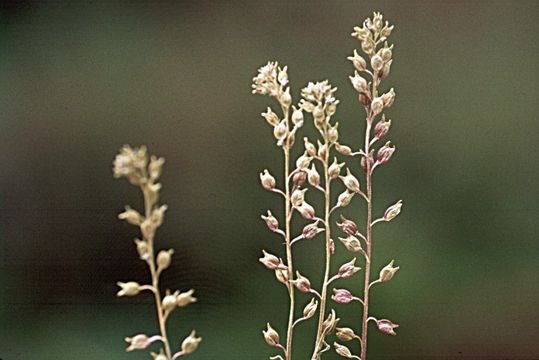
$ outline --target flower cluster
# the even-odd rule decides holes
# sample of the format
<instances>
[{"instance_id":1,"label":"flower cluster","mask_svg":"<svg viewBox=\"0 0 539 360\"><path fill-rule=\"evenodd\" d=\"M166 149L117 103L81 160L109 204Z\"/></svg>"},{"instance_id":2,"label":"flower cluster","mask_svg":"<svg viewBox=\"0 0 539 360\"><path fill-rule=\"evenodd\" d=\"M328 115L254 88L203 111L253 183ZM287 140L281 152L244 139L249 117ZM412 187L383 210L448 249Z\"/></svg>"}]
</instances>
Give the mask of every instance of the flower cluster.
<instances>
[{"instance_id":1,"label":"flower cluster","mask_svg":"<svg viewBox=\"0 0 539 360\"><path fill-rule=\"evenodd\" d=\"M291 360L294 328L301 322L311 318L318 312L318 326L311 359L318 360L331 346L327 338L333 334L342 342L357 340L360 344L361 356L355 356L347 346L334 342L336 353L345 358L366 360L368 320L374 321L382 333L394 335L397 325L386 319L378 320L369 314L369 290L373 285L391 280L399 268L392 261L381 270L378 278L371 281L372 245L372 228L376 223L391 221L401 212L401 200L389 207L380 218L373 220L372 176L376 168L389 162L396 148L388 141L377 149L378 141L386 137L390 130L391 120L387 120L384 112L392 106L395 100L395 92L392 88L384 93L379 93L381 81L388 77L393 60L393 46L386 42L393 29L380 13L374 13L373 17L366 20L361 27L355 27L352 35L361 41L361 47L366 59L356 49L349 58L355 69L350 80L366 113L365 143L357 149L339 142L339 124L331 121L337 110L336 88L327 81L309 82L301 91L301 99L297 106L292 106L288 81L287 67L281 68L274 61L260 68L258 74L253 80L253 93L275 97L281 106L282 116L277 115L270 107L261 115L273 128L273 133L284 154L283 186L279 189L277 179L266 169L260 175L261 187L283 197L285 209L282 219L283 227L270 211L262 218L270 230L284 238L285 256L281 257L264 251L260 262L275 273L276 279L287 287L290 302L286 344L281 344L279 334L269 323L263 334L267 344L283 351L284 356L276 355L270 359ZM322 283L318 286L296 270L293 261L293 245L302 240L317 238L322 233L325 253ZM363 297L355 296L352 291L344 288L331 288L332 282L351 278L362 269L356 265L356 257L332 271L332 257L336 250L332 232L334 223L345 235L339 238L346 251L358 254L364 262ZM351 327L336 328L339 319L334 309L330 309L329 299L338 304L360 303L363 308L363 315L358 321L361 326L361 335L356 334ZM314 141L304 136L304 151L294 162L289 155L297 133L305 121L303 112L312 115L314 125L321 136ZM364 200L367 208L366 224L360 228L356 222L341 215L341 222L335 222L331 216L349 206L355 197ZM309 296L310 300L304 308L303 317L295 319L295 306L299 296ZM345 163L338 160L340 156L359 157L360 169L348 168L344 171ZM324 197L323 209L315 209L308 200L317 193ZM291 221L304 221L303 231L295 237L291 232ZM354 173L362 173L365 180L363 184ZM333 196L336 185L342 189L338 196Z\"/></svg>"},{"instance_id":2,"label":"flower cluster","mask_svg":"<svg viewBox=\"0 0 539 360\"><path fill-rule=\"evenodd\" d=\"M162 225L167 206L157 204L161 186L158 182L165 159L152 156L148 158L146 147L135 148L125 145L115 159L113 171L116 178L126 177L132 185L139 186L143 194L145 211L144 215L126 205L125 211L118 215L119 219L124 220L131 224L139 227L142 237L134 240L139 257L148 265L151 277L151 284L140 284L134 281L122 282L117 283L120 289L117 294L118 297L135 296L144 291L153 293L157 310L160 334L151 336L141 334L124 338L128 344L127 351L140 350L146 349L155 342L162 342L162 347L159 353L151 353L154 360L173 360L196 351L201 340L194 331L182 341L179 351L173 354L166 330L166 322L171 312L178 308L184 307L198 300L193 296L194 290L183 292L178 291L172 292L167 289L164 297L161 296L159 281L161 273L170 266L172 261L173 249L161 250L155 255L154 243L157 229Z\"/></svg>"}]
</instances>

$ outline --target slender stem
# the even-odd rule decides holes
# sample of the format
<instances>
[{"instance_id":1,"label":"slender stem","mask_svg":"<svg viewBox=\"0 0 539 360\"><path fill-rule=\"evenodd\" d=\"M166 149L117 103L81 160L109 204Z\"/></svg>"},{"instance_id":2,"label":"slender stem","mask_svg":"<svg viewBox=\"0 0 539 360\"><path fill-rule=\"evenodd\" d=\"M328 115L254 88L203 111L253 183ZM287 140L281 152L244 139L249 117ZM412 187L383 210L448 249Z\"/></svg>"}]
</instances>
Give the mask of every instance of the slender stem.
<instances>
[{"instance_id":1,"label":"slender stem","mask_svg":"<svg viewBox=\"0 0 539 360\"><path fill-rule=\"evenodd\" d=\"M172 359L172 356L166 330L166 320L161 301L161 297L159 287L159 276L156 269L154 251L153 237L148 239L147 239L149 246L149 255L148 264L150 269L154 291L153 291L155 299L157 315L163 344L165 349L165 353L168 359ZM151 217L152 206L146 186L145 184L142 188L144 197L145 213L146 218Z\"/></svg>"},{"instance_id":2,"label":"slender stem","mask_svg":"<svg viewBox=\"0 0 539 360\"><path fill-rule=\"evenodd\" d=\"M370 280L372 245L372 176L371 165L369 156L370 152L370 136L373 119L372 112L369 111L365 135L365 154L367 155L366 162L367 206L367 225L366 244L367 244L364 285L362 324L361 347L361 360L366 360L367 348L368 313L369 305L369 290ZM377 86L378 80L376 74L373 79L372 90L373 98L377 96Z\"/></svg>"},{"instance_id":3,"label":"slender stem","mask_svg":"<svg viewBox=\"0 0 539 360\"><path fill-rule=\"evenodd\" d=\"M323 323L325 319L325 310L327 298L327 291L330 268L331 252L331 230L329 218L330 218L330 182L328 169L329 159L329 146L323 161L324 169L325 193L324 191L325 199L325 221L324 219L325 231L326 254L325 263L325 269L324 278L322 286L319 317L315 347L312 359L317 359L320 351L320 348L324 340L323 335ZM326 144L327 146L327 139Z\"/></svg>"},{"instance_id":4,"label":"slender stem","mask_svg":"<svg viewBox=\"0 0 539 360\"><path fill-rule=\"evenodd\" d=\"M288 147L284 146L284 158L285 166L284 164L285 194L285 238L287 259L288 275L288 279L293 279L293 267L291 234L290 224L291 220L290 193L289 169L290 155ZM292 344L293 336L294 314L295 303L294 294L294 287L289 283L287 286L289 292L290 304L287 334L287 343L285 353L286 360L292 360Z\"/></svg>"}]
</instances>

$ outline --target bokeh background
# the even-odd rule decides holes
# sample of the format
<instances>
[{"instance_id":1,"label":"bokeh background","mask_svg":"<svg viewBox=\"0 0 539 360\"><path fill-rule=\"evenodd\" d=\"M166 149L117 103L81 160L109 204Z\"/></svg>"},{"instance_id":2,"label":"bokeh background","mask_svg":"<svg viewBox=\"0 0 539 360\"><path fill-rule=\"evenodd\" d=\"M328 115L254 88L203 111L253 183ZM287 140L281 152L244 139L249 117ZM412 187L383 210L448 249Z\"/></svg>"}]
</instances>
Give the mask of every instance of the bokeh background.
<instances>
[{"instance_id":1,"label":"bokeh background","mask_svg":"<svg viewBox=\"0 0 539 360\"><path fill-rule=\"evenodd\" d=\"M251 95L250 83L258 67L272 58L288 65L294 99L306 82L328 78L339 90L338 119L343 143L360 144L364 118L347 77L353 70L346 58L360 44L349 36L351 28L378 9L394 24L394 66L386 84L397 88L397 101L387 114L394 121L390 137L397 146L396 156L376 174L376 212L400 198L405 200L404 212L393 222L375 229L375 270L394 258L402 268L392 282L373 291L373 314L401 324L396 338L371 332L368 359L539 359L539 278L538 107L539 1L257 1L124 2L2 1L0 9L0 356L1 360L54 359L149 359L147 352L125 354L123 336L155 331L154 311L150 297L116 299L116 280L147 279L145 265L138 260L132 242L137 230L115 219L125 204L141 207L140 193L125 181L112 179L112 159L122 144L147 144L151 152L166 157L162 196L170 210L158 237L162 248L176 247L174 266L163 275L163 286L183 289L196 288L199 303L171 315L170 332L176 347L193 327L205 338L194 359L263 359L272 354L260 335L268 319L284 335L287 304L285 289L257 261L262 248L278 253L281 244L258 217L269 208L278 213L283 209L279 198L260 189L258 174L265 167L278 174L283 159L261 114L271 99ZM297 265L315 284L320 282L323 248L321 238L295 247ZM314 334L314 321L297 328L295 359L307 359ZM357 328L357 307L336 305L342 324ZM359 201L344 213L362 220ZM336 265L351 258L338 243ZM338 284L359 290L360 277ZM309 124L301 135L315 133ZM301 305L310 299L300 295ZM331 352L324 358L337 359Z\"/></svg>"}]
</instances>

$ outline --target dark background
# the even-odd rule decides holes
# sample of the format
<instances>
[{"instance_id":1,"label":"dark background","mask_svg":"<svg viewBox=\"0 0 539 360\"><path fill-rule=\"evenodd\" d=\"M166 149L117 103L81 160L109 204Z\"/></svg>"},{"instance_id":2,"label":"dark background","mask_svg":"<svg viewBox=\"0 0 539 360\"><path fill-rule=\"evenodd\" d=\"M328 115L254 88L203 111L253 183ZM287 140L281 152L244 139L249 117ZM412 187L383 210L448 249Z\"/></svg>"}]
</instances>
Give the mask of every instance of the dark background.
<instances>
[{"instance_id":1,"label":"dark background","mask_svg":"<svg viewBox=\"0 0 539 360\"><path fill-rule=\"evenodd\" d=\"M156 329L153 304L148 296L116 299L116 280L147 280L145 265L138 259L132 242L136 229L115 219L125 203L141 207L138 189L112 178L112 159L122 144L147 144L152 153L166 157L162 198L170 207L158 241L163 248L175 247L174 266L163 275L164 287L198 290L199 303L172 314L169 322L172 341L175 346L195 327L205 340L191 359L262 359L272 354L260 335L268 319L284 338L287 307L287 293L257 261L262 248L279 253L279 243L258 217L269 208L278 214L282 209L279 198L260 189L257 173L266 167L278 175L283 163L268 126L259 115L271 100L250 94L250 84L257 68L272 58L288 65L294 100L308 81L330 79L341 102L337 114L343 143L360 145L364 117L348 79L353 67L346 59L360 43L349 36L353 27L379 9L396 27L391 39L395 44L393 71L385 84L396 88L397 100L387 114L394 120L390 137L397 146L395 157L375 177L376 212L401 198L406 202L402 214L393 222L375 229L375 270L395 258L402 269L389 284L373 289L372 314L401 323L396 338L371 332L368 359L539 359L539 255L537 160L538 109L539 1L323 1L131 2L95 1L86 3L2 1L0 15L0 357L4 360L49 359L149 359L146 352L125 354L123 337ZM316 284L320 282L324 248L320 239L295 247L297 266ZM298 327L295 359L307 359L315 329L314 322ZM357 307L337 306L342 325L358 328ZM338 243L335 265L351 258ZM363 219L359 200L345 214ZM361 276L338 284L358 290ZM309 124L299 138L313 132ZM310 298L298 296L302 306ZM338 359L332 351L325 358Z\"/></svg>"}]
</instances>

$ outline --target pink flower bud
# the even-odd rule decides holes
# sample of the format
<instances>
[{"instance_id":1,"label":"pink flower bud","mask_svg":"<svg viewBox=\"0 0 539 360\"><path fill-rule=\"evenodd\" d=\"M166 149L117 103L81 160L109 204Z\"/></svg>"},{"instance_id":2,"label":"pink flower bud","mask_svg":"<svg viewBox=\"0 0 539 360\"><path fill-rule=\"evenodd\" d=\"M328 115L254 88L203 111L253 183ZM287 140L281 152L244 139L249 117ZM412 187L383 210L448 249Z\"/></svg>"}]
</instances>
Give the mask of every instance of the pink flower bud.
<instances>
[{"instance_id":1,"label":"pink flower bud","mask_svg":"<svg viewBox=\"0 0 539 360\"><path fill-rule=\"evenodd\" d=\"M352 154L352 150L349 146L338 144L340 143L336 143L335 145L335 149L342 155L346 156L350 156Z\"/></svg>"},{"instance_id":2,"label":"pink flower bud","mask_svg":"<svg viewBox=\"0 0 539 360\"><path fill-rule=\"evenodd\" d=\"M297 207L304 203L304 198L305 192L309 189L297 189L292 192L290 199L292 206Z\"/></svg>"},{"instance_id":3,"label":"pink flower bud","mask_svg":"<svg viewBox=\"0 0 539 360\"><path fill-rule=\"evenodd\" d=\"M341 278L348 278L352 276L361 269L360 267L356 267L354 266L356 259L357 258L353 258L350 262L343 264L340 268L338 272L338 276Z\"/></svg>"},{"instance_id":4,"label":"pink flower bud","mask_svg":"<svg viewBox=\"0 0 539 360\"><path fill-rule=\"evenodd\" d=\"M399 327L399 325L397 324L392 323L391 321L386 319L381 319L383 320L376 320L376 323L378 328L381 332L386 334L395 336L396 334L394 330L394 329Z\"/></svg>"},{"instance_id":5,"label":"pink flower bud","mask_svg":"<svg viewBox=\"0 0 539 360\"><path fill-rule=\"evenodd\" d=\"M306 293L311 292L311 290L312 290L310 281L305 277L300 274L298 270L295 275L297 275L296 280L289 281L300 291Z\"/></svg>"},{"instance_id":6,"label":"pink flower bud","mask_svg":"<svg viewBox=\"0 0 539 360\"><path fill-rule=\"evenodd\" d=\"M400 214L402 206L402 200L400 200L395 204L393 205L386 209L386 210L383 217L385 221L389 221L393 219Z\"/></svg>"},{"instance_id":7,"label":"pink flower bud","mask_svg":"<svg viewBox=\"0 0 539 360\"><path fill-rule=\"evenodd\" d=\"M309 166L313 158L306 153L305 153L299 157L296 162L296 166L298 170L306 170Z\"/></svg>"},{"instance_id":8,"label":"pink flower bud","mask_svg":"<svg viewBox=\"0 0 539 360\"><path fill-rule=\"evenodd\" d=\"M311 318L316 312L318 305L318 301L315 301L314 297L305 307L303 311L303 318L306 319Z\"/></svg>"},{"instance_id":9,"label":"pink flower bud","mask_svg":"<svg viewBox=\"0 0 539 360\"><path fill-rule=\"evenodd\" d=\"M261 215L261 218L265 221L267 226L271 231L275 232L279 230L279 224L277 220L272 214L269 209L267 212L268 215L267 216Z\"/></svg>"},{"instance_id":10,"label":"pink flower bud","mask_svg":"<svg viewBox=\"0 0 539 360\"><path fill-rule=\"evenodd\" d=\"M266 169L261 173L260 174L260 180L262 185L266 190L270 190L270 191L274 189L276 185L276 181L274 177L269 173L267 169Z\"/></svg>"},{"instance_id":11,"label":"pink flower bud","mask_svg":"<svg viewBox=\"0 0 539 360\"><path fill-rule=\"evenodd\" d=\"M353 221L346 219L342 214L341 217L341 223L337 223L337 225L341 230L349 235L353 235L357 234L358 230L357 226Z\"/></svg>"},{"instance_id":12,"label":"pink flower bud","mask_svg":"<svg viewBox=\"0 0 539 360\"><path fill-rule=\"evenodd\" d=\"M367 171L367 158L364 156L361 157L361 163L360 161L361 166L366 173ZM371 151L368 157L370 165L370 168L372 168L374 161L374 155L373 151Z\"/></svg>"},{"instance_id":13,"label":"pink flower bud","mask_svg":"<svg viewBox=\"0 0 539 360\"><path fill-rule=\"evenodd\" d=\"M269 269L273 270L278 269L286 270L288 268L283 264L282 260L264 250L263 251L264 256L258 260Z\"/></svg>"},{"instance_id":14,"label":"pink flower bud","mask_svg":"<svg viewBox=\"0 0 539 360\"><path fill-rule=\"evenodd\" d=\"M334 346L336 353L342 357L350 359L354 357L353 356L350 350L346 346L339 344L336 342L334 342L333 346Z\"/></svg>"},{"instance_id":15,"label":"pink flower bud","mask_svg":"<svg viewBox=\"0 0 539 360\"><path fill-rule=\"evenodd\" d=\"M331 297L332 300L340 304L347 304L353 301L354 297L351 292L345 289L333 289L333 294Z\"/></svg>"},{"instance_id":16,"label":"pink flower bud","mask_svg":"<svg viewBox=\"0 0 539 360\"><path fill-rule=\"evenodd\" d=\"M360 92L358 99L359 97L359 102L365 106L369 106L371 104L372 100L370 96L370 92L368 93L366 93L362 92L361 94Z\"/></svg>"},{"instance_id":17,"label":"pink flower bud","mask_svg":"<svg viewBox=\"0 0 539 360\"><path fill-rule=\"evenodd\" d=\"M307 225L303 228L302 235L304 239L311 239L320 232L324 231L324 229L318 227L319 220L318 222L318 220L314 223L312 223Z\"/></svg>"},{"instance_id":18,"label":"pink flower bud","mask_svg":"<svg viewBox=\"0 0 539 360\"><path fill-rule=\"evenodd\" d=\"M292 178L292 182L295 187L301 187L304 183L307 178L307 175L305 171L299 171L295 173Z\"/></svg>"},{"instance_id":19,"label":"pink flower bud","mask_svg":"<svg viewBox=\"0 0 539 360\"><path fill-rule=\"evenodd\" d=\"M377 97L373 99L371 103L371 111L373 115L374 116L375 116L382 112L382 111L384 107L384 103L381 97Z\"/></svg>"},{"instance_id":20,"label":"pink flower bud","mask_svg":"<svg viewBox=\"0 0 539 360\"><path fill-rule=\"evenodd\" d=\"M374 129L374 131L376 138L380 139L384 137L389 131L391 123L391 120L386 121L385 116L384 114L381 119L376 125Z\"/></svg>"},{"instance_id":21,"label":"pink flower bud","mask_svg":"<svg viewBox=\"0 0 539 360\"><path fill-rule=\"evenodd\" d=\"M390 146L390 142L388 141L384 146L379 149L377 155L377 159L378 163L383 164L389 161L389 160L392 156L395 150L395 146Z\"/></svg>"},{"instance_id":22,"label":"pink flower bud","mask_svg":"<svg viewBox=\"0 0 539 360\"><path fill-rule=\"evenodd\" d=\"M395 96L396 95L394 90L392 87L389 92L386 93L381 96L384 106L384 107L388 108L391 107L394 102Z\"/></svg>"}]
</instances>

